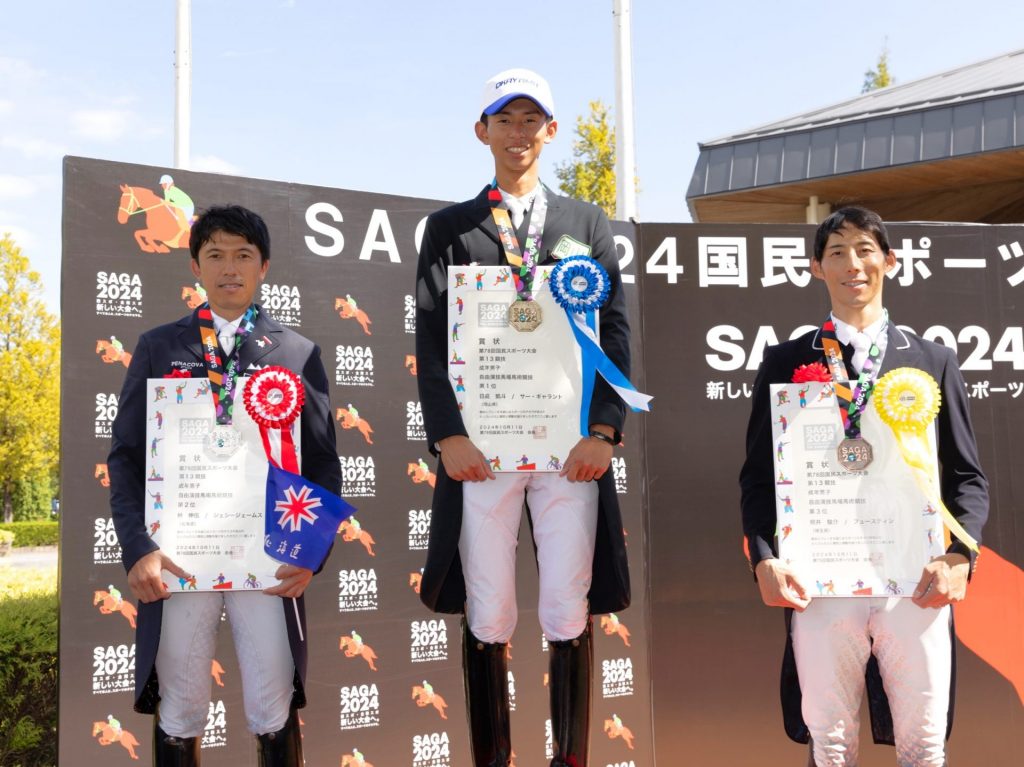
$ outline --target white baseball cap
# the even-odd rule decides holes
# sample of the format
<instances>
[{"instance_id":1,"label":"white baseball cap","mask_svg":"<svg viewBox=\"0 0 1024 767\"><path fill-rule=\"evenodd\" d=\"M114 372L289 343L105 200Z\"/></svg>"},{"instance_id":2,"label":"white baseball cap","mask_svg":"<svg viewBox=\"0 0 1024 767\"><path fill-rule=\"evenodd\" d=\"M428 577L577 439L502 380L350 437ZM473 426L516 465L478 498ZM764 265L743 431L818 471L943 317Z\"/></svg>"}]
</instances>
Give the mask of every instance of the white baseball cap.
<instances>
[{"instance_id":1,"label":"white baseball cap","mask_svg":"<svg viewBox=\"0 0 1024 767\"><path fill-rule=\"evenodd\" d=\"M480 110L481 114L492 115L498 112L508 103L518 98L526 98L535 102L549 118L553 117L554 103L550 87L545 79L531 69L515 68L502 71L489 79L484 86Z\"/></svg>"}]
</instances>

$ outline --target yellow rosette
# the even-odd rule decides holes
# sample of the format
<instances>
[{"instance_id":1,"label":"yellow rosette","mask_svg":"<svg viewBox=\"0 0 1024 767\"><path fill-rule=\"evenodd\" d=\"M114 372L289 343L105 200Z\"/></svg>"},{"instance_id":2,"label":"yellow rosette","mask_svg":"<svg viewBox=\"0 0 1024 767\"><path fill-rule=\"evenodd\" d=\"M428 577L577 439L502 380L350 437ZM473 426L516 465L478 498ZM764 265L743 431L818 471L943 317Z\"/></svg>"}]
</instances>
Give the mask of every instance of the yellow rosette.
<instances>
[{"instance_id":1,"label":"yellow rosette","mask_svg":"<svg viewBox=\"0 0 1024 767\"><path fill-rule=\"evenodd\" d=\"M949 531L972 550L978 552L979 546L946 507L934 482L933 471L936 461L931 442L927 438L926 430L937 415L941 404L941 393L935 380L926 372L913 368L904 367L890 371L878 381L872 394L872 400L880 417L893 431L903 459L913 470L914 476L929 502L940 510L944 522Z\"/></svg>"}]
</instances>

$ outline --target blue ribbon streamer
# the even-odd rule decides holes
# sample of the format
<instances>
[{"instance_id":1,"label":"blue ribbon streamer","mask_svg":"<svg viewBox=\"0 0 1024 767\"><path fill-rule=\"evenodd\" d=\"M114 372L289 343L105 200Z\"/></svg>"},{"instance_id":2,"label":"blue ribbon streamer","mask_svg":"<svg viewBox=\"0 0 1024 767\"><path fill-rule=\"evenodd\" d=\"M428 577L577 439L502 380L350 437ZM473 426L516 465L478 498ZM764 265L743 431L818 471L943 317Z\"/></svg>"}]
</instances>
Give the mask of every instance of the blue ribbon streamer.
<instances>
[{"instance_id":1,"label":"blue ribbon streamer","mask_svg":"<svg viewBox=\"0 0 1024 767\"><path fill-rule=\"evenodd\" d=\"M581 351L582 381L583 386L580 417L580 434L589 435L589 414L597 373L604 378L634 412L649 410L647 402L651 398L639 392L606 354L596 341L597 327L596 309L605 302L609 293L610 281L607 272L600 263L586 256L573 256L562 261L553 269L550 281L552 294L555 300L563 309ZM587 286L581 289L571 285L573 280L581 277L587 280ZM588 334L580 325L580 321L593 335ZM636 397L628 396L631 391Z\"/></svg>"}]
</instances>

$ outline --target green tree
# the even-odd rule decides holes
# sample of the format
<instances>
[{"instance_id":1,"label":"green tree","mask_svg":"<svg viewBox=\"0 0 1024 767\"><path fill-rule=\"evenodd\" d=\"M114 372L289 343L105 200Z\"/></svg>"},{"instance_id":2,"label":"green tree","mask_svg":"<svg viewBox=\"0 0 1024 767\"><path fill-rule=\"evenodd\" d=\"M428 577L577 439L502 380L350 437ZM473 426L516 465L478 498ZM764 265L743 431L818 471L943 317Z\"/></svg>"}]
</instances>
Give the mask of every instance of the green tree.
<instances>
[{"instance_id":1,"label":"green tree","mask_svg":"<svg viewBox=\"0 0 1024 767\"><path fill-rule=\"evenodd\" d=\"M610 218L614 218L616 209L615 144L614 130L609 124L609 109L599 100L589 103L590 112L589 117L578 116L575 130L576 136L573 142L573 159L557 166L554 171L560 182L559 189L568 196L599 205Z\"/></svg>"},{"instance_id":2,"label":"green tree","mask_svg":"<svg viewBox=\"0 0 1024 767\"><path fill-rule=\"evenodd\" d=\"M895 81L889 69L889 52L886 40L874 68L866 71L861 93L867 93L874 90L886 87L895 83Z\"/></svg>"},{"instance_id":3,"label":"green tree","mask_svg":"<svg viewBox=\"0 0 1024 767\"><path fill-rule=\"evenodd\" d=\"M48 312L40 296L42 289L40 277L8 233L0 239L0 391L0 501L5 522L13 521L16 498L30 499L39 495L30 487L52 483L57 471L59 455L60 341L58 320Z\"/></svg>"}]
</instances>

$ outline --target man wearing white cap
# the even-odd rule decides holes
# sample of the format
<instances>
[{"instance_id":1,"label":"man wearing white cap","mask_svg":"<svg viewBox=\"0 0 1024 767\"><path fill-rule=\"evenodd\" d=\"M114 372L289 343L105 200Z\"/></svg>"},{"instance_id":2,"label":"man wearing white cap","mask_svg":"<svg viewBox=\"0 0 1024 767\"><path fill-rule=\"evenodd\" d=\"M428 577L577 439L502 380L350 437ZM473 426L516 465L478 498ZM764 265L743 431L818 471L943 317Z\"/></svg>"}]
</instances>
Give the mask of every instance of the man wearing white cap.
<instances>
[{"instance_id":1,"label":"man wearing white cap","mask_svg":"<svg viewBox=\"0 0 1024 767\"><path fill-rule=\"evenodd\" d=\"M540 578L538 616L549 645L553 767L587 765L592 651L591 614L618 611L629 604L629 583L621 518L609 465L624 421L625 406L603 379L596 380L587 422L589 434L573 447L559 473L494 473L488 460L468 436L447 372L447 269L453 265L514 266L549 263L571 255L588 255L608 270L611 291L600 309L600 343L604 352L628 377L629 331L611 226L600 208L556 195L539 181L539 160L543 147L557 136L553 99L547 81L531 70L513 69L496 74L485 85L475 135L491 151L495 178L475 198L434 213L426 223L418 265L416 340L419 390L430 451L439 456L427 560L421 583L421 599L436 612L464 613L464 668L474 767L507 767L510 752L506 649L516 625L515 555L524 502L529 507Z\"/></svg>"}]
</instances>

